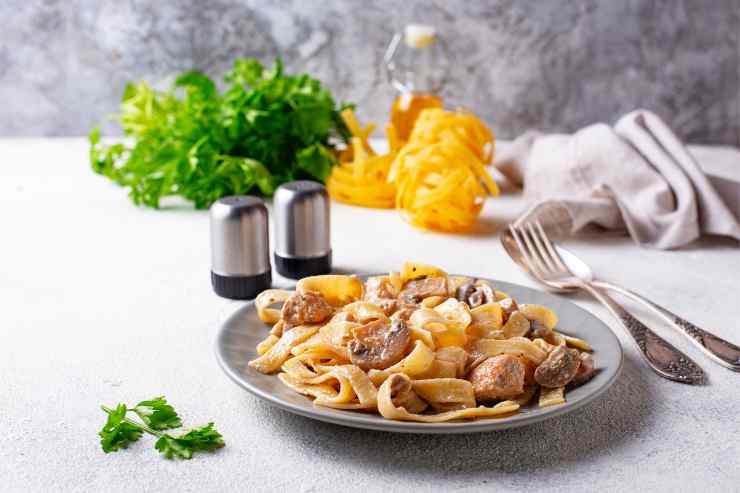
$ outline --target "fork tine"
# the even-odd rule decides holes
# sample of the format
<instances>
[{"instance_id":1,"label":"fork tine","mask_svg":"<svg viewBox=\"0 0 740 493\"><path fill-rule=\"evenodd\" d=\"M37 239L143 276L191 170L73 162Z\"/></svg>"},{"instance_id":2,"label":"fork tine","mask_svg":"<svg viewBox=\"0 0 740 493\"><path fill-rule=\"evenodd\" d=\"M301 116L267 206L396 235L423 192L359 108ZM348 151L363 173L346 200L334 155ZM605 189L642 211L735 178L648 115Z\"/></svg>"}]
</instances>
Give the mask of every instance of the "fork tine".
<instances>
[{"instance_id":1,"label":"fork tine","mask_svg":"<svg viewBox=\"0 0 740 493\"><path fill-rule=\"evenodd\" d=\"M550 271L557 272L559 271L559 267L551 257L551 253L545 247L539 233L535 229L535 228L531 222L526 224L529 234L532 238L533 242L536 246L542 260L548 267Z\"/></svg>"},{"instance_id":2,"label":"fork tine","mask_svg":"<svg viewBox=\"0 0 740 493\"><path fill-rule=\"evenodd\" d=\"M535 277L544 278L544 274L543 273L535 261L528 248L526 247L522 238L522 234L517 226L510 224L509 229L520 251L525 262L535 276Z\"/></svg>"},{"instance_id":3,"label":"fork tine","mask_svg":"<svg viewBox=\"0 0 740 493\"><path fill-rule=\"evenodd\" d=\"M557 264L560 269L567 273L570 273L570 269L566 266L560 255L552 242L544 230L538 219L535 223L538 230L540 238L541 238L550 254L550 256Z\"/></svg>"},{"instance_id":4,"label":"fork tine","mask_svg":"<svg viewBox=\"0 0 740 493\"><path fill-rule=\"evenodd\" d=\"M522 227L514 226L513 230L517 230L527 248L529 255L532 260L530 262L536 271L538 276L544 278L548 277L549 267L544 262L540 254L534 246L526 228Z\"/></svg>"}]
</instances>

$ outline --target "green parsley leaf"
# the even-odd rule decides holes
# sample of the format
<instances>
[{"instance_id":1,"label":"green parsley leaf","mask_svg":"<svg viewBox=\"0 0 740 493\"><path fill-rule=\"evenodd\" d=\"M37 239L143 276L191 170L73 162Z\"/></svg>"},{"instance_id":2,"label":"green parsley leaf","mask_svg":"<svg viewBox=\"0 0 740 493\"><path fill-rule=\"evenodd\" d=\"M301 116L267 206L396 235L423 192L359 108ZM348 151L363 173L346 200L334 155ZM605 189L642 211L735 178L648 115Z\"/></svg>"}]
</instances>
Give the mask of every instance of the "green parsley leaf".
<instances>
[{"instance_id":1,"label":"green parsley leaf","mask_svg":"<svg viewBox=\"0 0 740 493\"><path fill-rule=\"evenodd\" d=\"M129 423L125 419L127 409L126 405L122 404L118 404L115 410L106 411L108 415L107 421L101 430L98 434L101 438L100 442L103 450L106 453L113 452L123 448L127 448L129 444L138 440L144 431L142 427Z\"/></svg>"},{"instance_id":2,"label":"green parsley leaf","mask_svg":"<svg viewBox=\"0 0 740 493\"><path fill-rule=\"evenodd\" d=\"M332 166L335 164L336 160L333 154L321 144L314 144L303 149L297 153L296 158L298 168L304 171L313 178L324 182L330 175Z\"/></svg>"},{"instance_id":3,"label":"green parsley leaf","mask_svg":"<svg viewBox=\"0 0 740 493\"><path fill-rule=\"evenodd\" d=\"M177 437L167 434L162 435L155 444L155 448L163 454L165 458L170 459L177 457L184 459L190 459L195 451L211 451L224 446L222 435L213 428L214 424L212 422L204 427L193 429L186 433Z\"/></svg>"},{"instance_id":4,"label":"green parsley leaf","mask_svg":"<svg viewBox=\"0 0 740 493\"><path fill-rule=\"evenodd\" d=\"M337 105L329 91L306 74L286 75L279 59L270 70L254 59L237 59L225 76L226 89L220 93L214 82L203 73L192 71L179 75L170 91L155 90L145 82L127 85L122 98L119 120L125 134L133 143L103 144L99 128L90 132L90 162L94 171L129 189L129 196L135 204L158 208L164 197L179 196L194 203L195 208L206 208L222 196L236 194L257 194L270 196L279 184L296 179L312 179L325 181L335 163L333 147L337 140L347 142L349 134L339 112L348 105Z\"/></svg>"},{"instance_id":5,"label":"green parsley leaf","mask_svg":"<svg viewBox=\"0 0 740 493\"><path fill-rule=\"evenodd\" d=\"M168 404L166 400L163 396L159 396L152 399L139 402L132 410L138 415L145 424L155 430L165 430L180 427L182 423L180 418L172 406Z\"/></svg>"}]
</instances>

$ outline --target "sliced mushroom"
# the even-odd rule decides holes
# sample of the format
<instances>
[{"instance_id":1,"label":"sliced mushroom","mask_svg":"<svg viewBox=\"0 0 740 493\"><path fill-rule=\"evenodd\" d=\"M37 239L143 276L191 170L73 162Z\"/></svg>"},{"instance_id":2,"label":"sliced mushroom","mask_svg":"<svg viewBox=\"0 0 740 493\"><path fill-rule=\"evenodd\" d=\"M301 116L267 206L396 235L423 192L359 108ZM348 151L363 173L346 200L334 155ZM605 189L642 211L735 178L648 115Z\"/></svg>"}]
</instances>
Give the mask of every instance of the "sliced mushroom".
<instances>
[{"instance_id":1,"label":"sliced mushroom","mask_svg":"<svg viewBox=\"0 0 740 493\"><path fill-rule=\"evenodd\" d=\"M564 386L570 382L575 376L581 364L581 360L578 351L573 349L569 349L564 346L559 346L551 351L547 358L539 365L535 371L534 376L537 383L546 388L556 388Z\"/></svg>"},{"instance_id":2,"label":"sliced mushroom","mask_svg":"<svg viewBox=\"0 0 740 493\"><path fill-rule=\"evenodd\" d=\"M407 378L397 378L401 375L390 375L390 386L391 398L396 406L405 408L409 413L421 413L428 407L428 403L419 397L412 388L411 380Z\"/></svg>"},{"instance_id":3,"label":"sliced mushroom","mask_svg":"<svg viewBox=\"0 0 740 493\"><path fill-rule=\"evenodd\" d=\"M308 323L319 323L324 321L330 317L333 313L333 309L320 293L316 292L309 291L305 292L294 292L285 302L281 312L281 316L286 325L285 329L296 326Z\"/></svg>"},{"instance_id":4,"label":"sliced mushroom","mask_svg":"<svg viewBox=\"0 0 740 493\"><path fill-rule=\"evenodd\" d=\"M456 300L461 301L467 302L468 298L476 291L476 285L472 282L466 282L458 287L456 294Z\"/></svg>"},{"instance_id":5,"label":"sliced mushroom","mask_svg":"<svg viewBox=\"0 0 740 493\"><path fill-rule=\"evenodd\" d=\"M447 279L444 277L426 277L412 280L406 283L403 289L399 295L400 300L406 304L417 304L427 297L436 296L447 296Z\"/></svg>"},{"instance_id":6,"label":"sliced mushroom","mask_svg":"<svg viewBox=\"0 0 740 493\"><path fill-rule=\"evenodd\" d=\"M585 352L581 352L579 356L580 360L580 365L573 380L570 383L573 385L579 385L584 383L589 380L594 376L595 372L594 362L593 358L590 354Z\"/></svg>"},{"instance_id":7,"label":"sliced mushroom","mask_svg":"<svg viewBox=\"0 0 740 493\"><path fill-rule=\"evenodd\" d=\"M366 371L373 369L383 370L389 367L401 360L410 341L410 332L405 322L400 319L395 319L389 322L385 320L376 320L353 330L353 338L348 344L351 362Z\"/></svg>"},{"instance_id":8,"label":"sliced mushroom","mask_svg":"<svg viewBox=\"0 0 740 493\"><path fill-rule=\"evenodd\" d=\"M475 284L472 282L463 283L457 290L456 297L459 301L465 302L472 308L495 301L495 295L493 290L488 284Z\"/></svg>"},{"instance_id":9,"label":"sliced mushroom","mask_svg":"<svg viewBox=\"0 0 740 493\"><path fill-rule=\"evenodd\" d=\"M524 389L525 375L525 368L520 359L515 356L504 354L488 358L473 369L467 378L472 384L476 400L483 401L512 398L522 393Z\"/></svg>"}]
</instances>

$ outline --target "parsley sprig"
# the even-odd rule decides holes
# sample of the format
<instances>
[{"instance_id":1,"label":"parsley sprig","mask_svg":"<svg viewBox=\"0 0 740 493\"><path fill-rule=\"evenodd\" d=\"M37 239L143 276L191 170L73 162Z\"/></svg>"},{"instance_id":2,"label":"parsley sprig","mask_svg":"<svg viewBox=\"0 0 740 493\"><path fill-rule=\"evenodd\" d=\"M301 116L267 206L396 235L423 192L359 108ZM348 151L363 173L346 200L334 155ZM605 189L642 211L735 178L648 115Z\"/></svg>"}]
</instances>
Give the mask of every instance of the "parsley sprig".
<instances>
[{"instance_id":1,"label":"parsley sprig","mask_svg":"<svg viewBox=\"0 0 740 493\"><path fill-rule=\"evenodd\" d=\"M215 428L212 421L205 426L192 429L183 434L176 436L161 431L177 428L182 425L181 419L172 406L168 404L165 397L161 396L142 401L132 408L120 403L113 410L105 405L100 408L108 415L108 419L99 433L101 446L105 453L114 452L128 447L131 443L136 442L145 432L158 438L154 447L168 459L177 458L190 459L196 451L212 451L225 445L222 436ZM126 415L130 412L136 414L143 422L137 422Z\"/></svg>"},{"instance_id":2,"label":"parsley sprig","mask_svg":"<svg viewBox=\"0 0 740 493\"><path fill-rule=\"evenodd\" d=\"M143 82L126 86L117 118L128 140L121 142L103 142L99 126L90 132L90 161L94 171L129 189L129 196L135 204L158 208L164 197L181 196L201 210L225 195L252 194L271 196L278 185L292 180L305 179L325 181L336 161L335 152L337 142L349 142L350 133L341 117L341 110L350 105L337 104L329 90L307 74L287 75L279 59L270 69L253 59L237 59L224 78L224 90L220 91L216 83L206 75L197 71L186 72L179 76L170 90L158 90Z\"/></svg>"}]
</instances>

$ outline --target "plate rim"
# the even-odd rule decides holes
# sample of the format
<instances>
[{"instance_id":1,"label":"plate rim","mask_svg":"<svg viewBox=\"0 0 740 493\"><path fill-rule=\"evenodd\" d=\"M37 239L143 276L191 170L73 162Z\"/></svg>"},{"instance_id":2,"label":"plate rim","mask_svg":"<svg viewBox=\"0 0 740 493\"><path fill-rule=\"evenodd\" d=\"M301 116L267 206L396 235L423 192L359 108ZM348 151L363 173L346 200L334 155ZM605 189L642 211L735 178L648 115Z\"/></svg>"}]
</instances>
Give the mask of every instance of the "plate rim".
<instances>
[{"instance_id":1,"label":"plate rim","mask_svg":"<svg viewBox=\"0 0 740 493\"><path fill-rule=\"evenodd\" d=\"M333 416L320 413L311 407L303 407L283 400L251 383L240 375L226 359L222 350L228 327L245 311L249 310L254 304L253 300L242 305L224 320L220 325L214 345L216 359L221 369L234 383L254 396L263 400L269 404L294 414L328 423L355 428L398 433L455 434L484 432L515 428L534 424L573 412L592 402L605 393L614 384L621 374L624 363L624 351L618 338L609 325L591 312L567 299L563 300L586 312L603 323L616 344L619 357L617 367L608 380L601 386L570 405L555 407L546 413L533 415L517 414L504 418L436 423L425 423L390 420L379 421L375 418L370 418L364 413L353 412L346 416ZM499 282L559 297L557 294L506 281L482 278L493 283ZM367 274L359 277L364 278L380 274ZM350 413L351 411L334 410L341 412Z\"/></svg>"}]
</instances>

